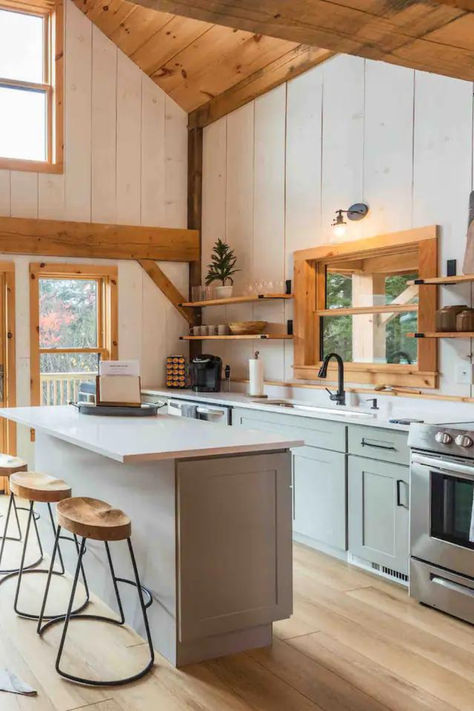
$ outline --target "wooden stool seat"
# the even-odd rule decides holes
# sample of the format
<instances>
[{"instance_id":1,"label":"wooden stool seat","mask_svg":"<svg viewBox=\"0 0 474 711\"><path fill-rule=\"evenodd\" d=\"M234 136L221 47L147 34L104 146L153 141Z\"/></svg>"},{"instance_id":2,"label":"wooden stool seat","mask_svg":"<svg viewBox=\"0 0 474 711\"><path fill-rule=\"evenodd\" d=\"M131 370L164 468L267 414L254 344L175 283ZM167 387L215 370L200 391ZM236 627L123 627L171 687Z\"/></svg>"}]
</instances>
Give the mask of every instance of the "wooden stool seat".
<instances>
[{"instance_id":1,"label":"wooden stool seat","mask_svg":"<svg viewBox=\"0 0 474 711\"><path fill-rule=\"evenodd\" d=\"M70 486L64 481L49 475L37 472L18 472L10 475L10 485L11 489L16 496L26 499L30 501L52 503L61 501L70 497L72 492Z\"/></svg>"},{"instance_id":2,"label":"wooden stool seat","mask_svg":"<svg viewBox=\"0 0 474 711\"><path fill-rule=\"evenodd\" d=\"M0 476L8 477L12 474L16 472L20 472L27 471L27 463L23 460L21 458L3 453L0 453Z\"/></svg>"},{"instance_id":3,"label":"wooden stool seat","mask_svg":"<svg viewBox=\"0 0 474 711\"><path fill-rule=\"evenodd\" d=\"M107 502L87 497L73 497L60 502L57 507L57 516L58 524L70 532L82 537L102 541L115 541L127 539L131 534L131 520L122 510L112 508Z\"/></svg>"}]
</instances>

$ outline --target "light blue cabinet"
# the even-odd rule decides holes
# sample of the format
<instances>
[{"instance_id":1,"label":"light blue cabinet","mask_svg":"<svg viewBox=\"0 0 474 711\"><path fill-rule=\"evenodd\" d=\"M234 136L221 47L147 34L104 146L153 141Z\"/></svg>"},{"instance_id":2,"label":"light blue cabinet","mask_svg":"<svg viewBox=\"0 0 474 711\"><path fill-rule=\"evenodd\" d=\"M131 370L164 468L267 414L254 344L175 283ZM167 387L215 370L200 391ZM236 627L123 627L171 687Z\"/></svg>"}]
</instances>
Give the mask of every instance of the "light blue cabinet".
<instances>
[{"instance_id":1,"label":"light blue cabinet","mask_svg":"<svg viewBox=\"0 0 474 711\"><path fill-rule=\"evenodd\" d=\"M341 453L306 446L293 450L293 532L340 550L346 550L346 455Z\"/></svg>"},{"instance_id":2,"label":"light blue cabinet","mask_svg":"<svg viewBox=\"0 0 474 711\"><path fill-rule=\"evenodd\" d=\"M349 456L348 473L349 551L368 562L381 566L382 572L408 575L409 545L409 467L356 456Z\"/></svg>"},{"instance_id":3,"label":"light blue cabinet","mask_svg":"<svg viewBox=\"0 0 474 711\"><path fill-rule=\"evenodd\" d=\"M341 553L347 549L346 503L347 499L346 451L346 425L342 423L311 418L239 408L234 408L232 414L232 425L280 433L292 437L305 440L306 446L295 448L292 454L293 498L293 529L294 537L308 544Z\"/></svg>"}]
</instances>

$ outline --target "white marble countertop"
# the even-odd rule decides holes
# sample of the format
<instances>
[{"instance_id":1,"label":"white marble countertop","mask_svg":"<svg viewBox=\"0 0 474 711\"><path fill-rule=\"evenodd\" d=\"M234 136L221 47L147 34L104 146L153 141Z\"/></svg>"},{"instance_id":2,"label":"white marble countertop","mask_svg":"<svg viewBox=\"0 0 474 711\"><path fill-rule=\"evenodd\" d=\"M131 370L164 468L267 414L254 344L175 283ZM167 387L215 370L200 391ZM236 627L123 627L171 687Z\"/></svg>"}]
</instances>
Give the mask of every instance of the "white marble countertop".
<instances>
[{"instance_id":1,"label":"white marble countertop","mask_svg":"<svg viewBox=\"0 0 474 711\"><path fill-rule=\"evenodd\" d=\"M246 453L278 450L302 445L303 441L290 439L260 431L228 427L198 420L164 415L143 418L94 416L82 415L72 406L45 406L37 407L0 408L0 415L17 423L41 431L65 441L122 463Z\"/></svg>"},{"instance_id":2,"label":"white marble countertop","mask_svg":"<svg viewBox=\"0 0 474 711\"><path fill-rule=\"evenodd\" d=\"M165 396L171 399L179 399L192 400L213 405L222 405L232 407L239 407L263 411L272 412L300 417L307 417L382 428L409 432L409 426L401 424L389 422L387 418L376 411L358 410L354 408L315 404L315 410L307 409L295 409L268 404L273 399L280 399L271 397L259 401L243 393L227 392L196 392L190 389L176 390L158 386L156 387L142 389L142 395L157 396ZM311 403L301 401L301 405L308 407ZM290 399L290 402L298 403L300 401Z\"/></svg>"}]
</instances>

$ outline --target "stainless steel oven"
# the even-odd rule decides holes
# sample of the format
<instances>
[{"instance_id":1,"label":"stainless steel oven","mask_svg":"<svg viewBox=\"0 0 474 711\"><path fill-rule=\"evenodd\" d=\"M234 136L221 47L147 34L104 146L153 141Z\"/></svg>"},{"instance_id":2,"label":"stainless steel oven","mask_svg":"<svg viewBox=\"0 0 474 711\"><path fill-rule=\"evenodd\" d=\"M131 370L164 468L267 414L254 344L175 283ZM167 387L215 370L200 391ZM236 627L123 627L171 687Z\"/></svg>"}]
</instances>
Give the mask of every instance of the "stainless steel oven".
<instances>
[{"instance_id":1,"label":"stainless steel oven","mask_svg":"<svg viewBox=\"0 0 474 711\"><path fill-rule=\"evenodd\" d=\"M410 435L410 444L412 448L411 469L410 542L410 594L422 602L446 611L474 624L474 433L467 428L471 423L462 425L446 425L441 429L426 425L413 425Z\"/></svg>"}]
</instances>

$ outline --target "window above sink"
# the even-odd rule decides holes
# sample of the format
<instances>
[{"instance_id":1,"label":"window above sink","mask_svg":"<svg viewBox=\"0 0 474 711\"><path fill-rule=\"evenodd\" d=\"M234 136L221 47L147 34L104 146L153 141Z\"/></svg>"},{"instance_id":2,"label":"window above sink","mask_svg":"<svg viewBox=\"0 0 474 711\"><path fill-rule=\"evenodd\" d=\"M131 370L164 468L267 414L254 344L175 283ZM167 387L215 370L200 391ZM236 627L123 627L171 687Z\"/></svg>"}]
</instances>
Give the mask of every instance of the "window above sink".
<instances>
[{"instance_id":1,"label":"window above sink","mask_svg":"<svg viewBox=\"0 0 474 711\"><path fill-rule=\"evenodd\" d=\"M426 287L413 284L414 279L437 275L437 226L431 226L355 241L327 245L295 253L294 291L295 295L295 356L294 371L296 379L315 380L323 358L334 351L344 359L346 381L357 384L412 386L430 388L437 387L437 347L427 340L413 338L413 333L424 329L420 324L435 324L436 299ZM329 374L331 380L335 379L335 367L330 365Z\"/></svg>"}]
</instances>

